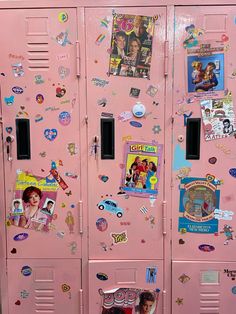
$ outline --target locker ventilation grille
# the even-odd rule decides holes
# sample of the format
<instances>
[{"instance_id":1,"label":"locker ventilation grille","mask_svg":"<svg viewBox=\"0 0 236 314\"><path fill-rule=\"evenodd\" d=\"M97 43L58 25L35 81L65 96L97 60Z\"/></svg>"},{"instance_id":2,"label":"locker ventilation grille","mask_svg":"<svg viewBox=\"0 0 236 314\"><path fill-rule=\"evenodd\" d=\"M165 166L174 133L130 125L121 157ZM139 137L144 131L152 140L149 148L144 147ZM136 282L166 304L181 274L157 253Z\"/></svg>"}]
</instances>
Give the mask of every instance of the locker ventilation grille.
<instances>
[{"instance_id":1,"label":"locker ventilation grille","mask_svg":"<svg viewBox=\"0 0 236 314\"><path fill-rule=\"evenodd\" d=\"M200 314L220 314L220 293L218 292L201 292L200 295Z\"/></svg>"},{"instance_id":2,"label":"locker ventilation grille","mask_svg":"<svg viewBox=\"0 0 236 314\"><path fill-rule=\"evenodd\" d=\"M47 289L43 288L41 289L35 289L35 313L55 313L55 296L54 298L55 293L54 289Z\"/></svg>"},{"instance_id":3,"label":"locker ventilation grille","mask_svg":"<svg viewBox=\"0 0 236 314\"><path fill-rule=\"evenodd\" d=\"M49 55L49 46L48 42L28 42L27 44L28 50L27 48L28 60L28 69L31 71L48 71L50 62Z\"/></svg>"}]
</instances>

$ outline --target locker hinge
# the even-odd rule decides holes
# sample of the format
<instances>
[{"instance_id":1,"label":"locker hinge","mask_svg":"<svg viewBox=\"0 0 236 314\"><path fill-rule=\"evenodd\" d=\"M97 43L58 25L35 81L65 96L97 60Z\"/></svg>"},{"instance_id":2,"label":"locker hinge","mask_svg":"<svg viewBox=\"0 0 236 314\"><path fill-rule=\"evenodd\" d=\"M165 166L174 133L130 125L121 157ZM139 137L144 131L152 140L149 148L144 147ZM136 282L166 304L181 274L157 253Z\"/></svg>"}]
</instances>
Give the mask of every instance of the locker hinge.
<instances>
[{"instance_id":1,"label":"locker hinge","mask_svg":"<svg viewBox=\"0 0 236 314\"><path fill-rule=\"evenodd\" d=\"M79 309L80 309L79 313L82 314L84 313L83 308L84 310L83 299L83 289L80 289L79 292Z\"/></svg>"},{"instance_id":2,"label":"locker hinge","mask_svg":"<svg viewBox=\"0 0 236 314\"><path fill-rule=\"evenodd\" d=\"M77 77L80 77L80 45L78 40L76 40L76 73Z\"/></svg>"},{"instance_id":3,"label":"locker hinge","mask_svg":"<svg viewBox=\"0 0 236 314\"><path fill-rule=\"evenodd\" d=\"M167 203L168 202L164 201L162 203L162 228L163 232L162 230L163 235L166 235L167 234L166 221L166 209Z\"/></svg>"},{"instance_id":4,"label":"locker hinge","mask_svg":"<svg viewBox=\"0 0 236 314\"><path fill-rule=\"evenodd\" d=\"M166 312L166 290L163 290L162 295L163 309L162 313L165 314Z\"/></svg>"},{"instance_id":5,"label":"locker hinge","mask_svg":"<svg viewBox=\"0 0 236 314\"><path fill-rule=\"evenodd\" d=\"M169 41L166 40L164 43L164 75L166 76L168 75L168 71L169 55Z\"/></svg>"},{"instance_id":6,"label":"locker hinge","mask_svg":"<svg viewBox=\"0 0 236 314\"><path fill-rule=\"evenodd\" d=\"M79 201L79 232L82 236L83 232L83 202L81 201Z\"/></svg>"}]
</instances>

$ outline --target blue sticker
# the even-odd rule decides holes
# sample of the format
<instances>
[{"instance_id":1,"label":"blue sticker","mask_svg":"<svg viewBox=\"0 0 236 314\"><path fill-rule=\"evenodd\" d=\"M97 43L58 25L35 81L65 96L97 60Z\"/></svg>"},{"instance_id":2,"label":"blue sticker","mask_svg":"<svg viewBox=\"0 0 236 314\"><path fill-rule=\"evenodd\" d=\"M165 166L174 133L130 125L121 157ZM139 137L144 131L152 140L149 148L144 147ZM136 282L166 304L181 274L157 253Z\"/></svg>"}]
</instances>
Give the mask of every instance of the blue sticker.
<instances>
[{"instance_id":1,"label":"blue sticker","mask_svg":"<svg viewBox=\"0 0 236 314\"><path fill-rule=\"evenodd\" d=\"M148 267L150 268L146 268L146 282L149 283L156 283L157 269L157 267Z\"/></svg>"},{"instance_id":2,"label":"blue sticker","mask_svg":"<svg viewBox=\"0 0 236 314\"><path fill-rule=\"evenodd\" d=\"M16 241L22 241L28 238L28 234L26 233L22 233L15 235L13 239Z\"/></svg>"},{"instance_id":3,"label":"blue sticker","mask_svg":"<svg viewBox=\"0 0 236 314\"><path fill-rule=\"evenodd\" d=\"M53 141L57 136L57 130L55 129L45 129L44 134L45 138L49 140L49 141Z\"/></svg>"},{"instance_id":4,"label":"blue sticker","mask_svg":"<svg viewBox=\"0 0 236 314\"><path fill-rule=\"evenodd\" d=\"M16 94L22 94L23 92L23 88L16 86L15 85L12 89L12 91Z\"/></svg>"},{"instance_id":5,"label":"blue sticker","mask_svg":"<svg viewBox=\"0 0 236 314\"><path fill-rule=\"evenodd\" d=\"M231 168L230 170L229 168L229 173L232 177L236 178L236 168Z\"/></svg>"},{"instance_id":6,"label":"blue sticker","mask_svg":"<svg viewBox=\"0 0 236 314\"><path fill-rule=\"evenodd\" d=\"M96 276L99 280L105 281L108 280L108 276L106 274L102 273L97 273Z\"/></svg>"},{"instance_id":7,"label":"blue sticker","mask_svg":"<svg viewBox=\"0 0 236 314\"><path fill-rule=\"evenodd\" d=\"M236 286L232 287L232 293L235 294L236 294Z\"/></svg>"},{"instance_id":8,"label":"blue sticker","mask_svg":"<svg viewBox=\"0 0 236 314\"><path fill-rule=\"evenodd\" d=\"M140 122L134 121L130 121L130 124L131 126L139 128L143 126L142 125Z\"/></svg>"},{"instance_id":9,"label":"blue sticker","mask_svg":"<svg viewBox=\"0 0 236 314\"><path fill-rule=\"evenodd\" d=\"M210 252L215 250L214 246L206 244L202 244L201 246L200 244L198 248L202 251L205 252Z\"/></svg>"},{"instance_id":10,"label":"blue sticker","mask_svg":"<svg viewBox=\"0 0 236 314\"><path fill-rule=\"evenodd\" d=\"M69 112L64 111L60 113L59 116L59 121L61 125L66 126L70 124L71 120L71 116Z\"/></svg>"},{"instance_id":11,"label":"blue sticker","mask_svg":"<svg viewBox=\"0 0 236 314\"><path fill-rule=\"evenodd\" d=\"M6 104L6 105L10 106L11 105L14 103L14 96L12 95L13 96L5 97L4 96L4 100Z\"/></svg>"},{"instance_id":12,"label":"blue sticker","mask_svg":"<svg viewBox=\"0 0 236 314\"><path fill-rule=\"evenodd\" d=\"M27 266L23 266L21 270L22 275L26 276L30 276L32 272L32 268L26 265Z\"/></svg>"},{"instance_id":13,"label":"blue sticker","mask_svg":"<svg viewBox=\"0 0 236 314\"><path fill-rule=\"evenodd\" d=\"M173 170L178 170L185 167L190 167L193 165L189 161L185 159L185 150L181 148L181 147L178 143L175 147L174 156L173 166Z\"/></svg>"}]
</instances>

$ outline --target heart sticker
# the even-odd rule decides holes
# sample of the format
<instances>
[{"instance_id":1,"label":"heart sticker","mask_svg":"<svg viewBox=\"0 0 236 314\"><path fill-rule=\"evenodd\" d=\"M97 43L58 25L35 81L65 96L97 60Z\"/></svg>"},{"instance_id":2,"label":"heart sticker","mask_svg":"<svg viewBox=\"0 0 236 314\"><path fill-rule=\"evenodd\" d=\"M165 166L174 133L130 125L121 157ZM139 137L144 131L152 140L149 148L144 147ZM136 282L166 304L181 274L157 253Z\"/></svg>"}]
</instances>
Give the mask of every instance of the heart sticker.
<instances>
[{"instance_id":1,"label":"heart sticker","mask_svg":"<svg viewBox=\"0 0 236 314\"><path fill-rule=\"evenodd\" d=\"M15 303L15 305L21 305L20 299L19 301L18 299Z\"/></svg>"},{"instance_id":2,"label":"heart sticker","mask_svg":"<svg viewBox=\"0 0 236 314\"><path fill-rule=\"evenodd\" d=\"M45 129L44 134L45 138L50 141L53 141L57 136L57 130L55 129Z\"/></svg>"},{"instance_id":3,"label":"heart sticker","mask_svg":"<svg viewBox=\"0 0 236 314\"><path fill-rule=\"evenodd\" d=\"M61 287L63 292L66 292L70 291L70 286L66 284L62 284L62 286Z\"/></svg>"},{"instance_id":4,"label":"heart sticker","mask_svg":"<svg viewBox=\"0 0 236 314\"><path fill-rule=\"evenodd\" d=\"M104 175L100 175L98 176L100 180L104 182L104 183L108 181L109 177Z\"/></svg>"},{"instance_id":5,"label":"heart sticker","mask_svg":"<svg viewBox=\"0 0 236 314\"><path fill-rule=\"evenodd\" d=\"M10 134L12 133L13 128L11 127L6 127L6 132Z\"/></svg>"},{"instance_id":6,"label":"heart sticker","mask_svg":"<svg viewBox=\"0 0 236 314\"><path fill-rule=\"evenodd\" d=\"M12 254L16 254L17 252L16 248L13 248L11 251Z\"/></svg>"}]
</instances>

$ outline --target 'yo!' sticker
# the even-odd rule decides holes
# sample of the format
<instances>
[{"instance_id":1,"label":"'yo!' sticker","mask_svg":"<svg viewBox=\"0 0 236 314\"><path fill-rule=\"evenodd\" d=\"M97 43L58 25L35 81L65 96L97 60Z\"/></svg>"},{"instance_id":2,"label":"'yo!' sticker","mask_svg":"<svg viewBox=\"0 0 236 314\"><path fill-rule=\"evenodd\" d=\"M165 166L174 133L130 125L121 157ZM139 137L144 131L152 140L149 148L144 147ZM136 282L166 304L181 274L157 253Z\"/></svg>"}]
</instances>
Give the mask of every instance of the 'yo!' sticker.
<instances>
[{"instance_id":1,"label":"'yo!' sticker","mask_svg":"<svg viewBox=\"0 0 236 314\"><path fill-rule=\"evenodd\" d=\"M59 116L59 121L61 125L66 126L70 124L71 120L71 116L69 112L64 111L60 113Z\"/></svg>"},{"instance_id":2,"label":"'yo!' sticker","mask_svg":"<svg viewBox=\"0 0 236 314\"><path fill-rule=\"evenodd\" d=\"M28 266L23 266L21 270L22 275L26 276L30 276L32 272L32 268Z\"/></svg>"}]
</instances>

